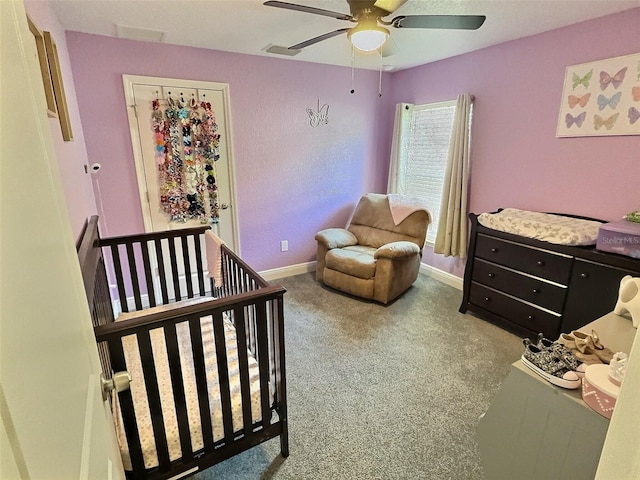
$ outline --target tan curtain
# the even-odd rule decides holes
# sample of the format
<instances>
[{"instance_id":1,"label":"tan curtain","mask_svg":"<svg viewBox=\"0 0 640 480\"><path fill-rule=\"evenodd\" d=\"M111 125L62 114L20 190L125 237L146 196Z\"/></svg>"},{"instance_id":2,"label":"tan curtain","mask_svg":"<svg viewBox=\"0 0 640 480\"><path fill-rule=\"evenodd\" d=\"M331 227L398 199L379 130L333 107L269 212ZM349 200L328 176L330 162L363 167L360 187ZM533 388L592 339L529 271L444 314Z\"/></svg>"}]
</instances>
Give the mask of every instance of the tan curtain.
<instances>
[{"instance_id":1,"label":"tan curtain","mask_svg":"<svg viewBox=\"0 0 640 480\"><path fill-rule=\"evenodd\" d=\"M411 117L411 104L404 103L400 103L396 105L392 140L387 192L390 193L400 193L405 192L402 183L404 176L405 162L400 161L400 157L403 151L406 151L406 145L409 134L409 124Z\"/></svg>"},{"instance_id":2,"label":"tan curtain","mask_svg":"<svg viewBox=\"0 0 640 480\"><path fill-rule=\"evenodd\" d=\"M470 94L462 94L457 97L455 118L444 181L437 236L434 247L434 252L448 256L466 258L468 237L467 202L469 173L470 121L473 98Z\"/></svg>"}]
</instances>

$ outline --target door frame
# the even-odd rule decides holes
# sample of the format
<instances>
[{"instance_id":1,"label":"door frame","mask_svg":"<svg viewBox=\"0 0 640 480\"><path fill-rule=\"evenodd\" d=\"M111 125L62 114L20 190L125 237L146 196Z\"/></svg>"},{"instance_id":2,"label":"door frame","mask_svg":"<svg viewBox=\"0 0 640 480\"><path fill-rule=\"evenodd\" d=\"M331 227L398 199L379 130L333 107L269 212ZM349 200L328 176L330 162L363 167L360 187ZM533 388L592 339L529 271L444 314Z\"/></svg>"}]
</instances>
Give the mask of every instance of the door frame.
<instances>
[{"instance_id":1,"label":"door frame","mask_svg":"<svg viewBox=\"0 0 640 480\"><path fill-rule=\"evenodd\" d=\"M239 255L241 255L240 241L236 205L237 205L234 164L232 125L230 103L230 89L228 83L201 81L181 79L122 74L130 134L132 143L140 204L142 212L145 232L152 232L152 225L150 207L150 201L148 197L141 143L138 135L137 114L136 106L133 102L134 97L133 88L134 84L160 85L171 83L183 88L217 90L221 92L223 99L223 110L222 115L225 120L225 142L227 149L228 186L229 190L233 240L230 248Z\"/></svg>"}]
</instances>

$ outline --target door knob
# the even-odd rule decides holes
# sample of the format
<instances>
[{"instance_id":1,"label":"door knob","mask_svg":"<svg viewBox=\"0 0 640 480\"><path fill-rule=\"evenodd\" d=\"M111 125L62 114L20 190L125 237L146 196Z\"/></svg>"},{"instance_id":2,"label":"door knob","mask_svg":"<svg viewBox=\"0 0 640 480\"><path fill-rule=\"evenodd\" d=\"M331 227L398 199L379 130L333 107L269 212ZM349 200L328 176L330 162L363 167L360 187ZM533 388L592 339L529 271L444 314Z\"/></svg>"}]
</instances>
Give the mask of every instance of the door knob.
<instances>
[{"instance_id":1,"label":"door knob","mask_svg":"<svg viewBox=\"0 0 640 480\"><path fill-rule=\"evenodd\" d=\"M222 203L221 205L221 209L227 209L229 208L229 204L227 203Z\"/></svg>"},{"instance_id":2,"label":"door knob","mask_svg":"<svg viewBox=\"0 0 640 480\"><path fill-rule=\"evenodd\" d=\"M126 371L122 371L120 372L116 372L113 374L111 379L106 379L102 372L101 377L102 393L103 401L106 401L109 397L110 393L114 390L117 392L121 392L129 389L130 384L132 380L131 375Z\"/></svg>"}]
</instances>

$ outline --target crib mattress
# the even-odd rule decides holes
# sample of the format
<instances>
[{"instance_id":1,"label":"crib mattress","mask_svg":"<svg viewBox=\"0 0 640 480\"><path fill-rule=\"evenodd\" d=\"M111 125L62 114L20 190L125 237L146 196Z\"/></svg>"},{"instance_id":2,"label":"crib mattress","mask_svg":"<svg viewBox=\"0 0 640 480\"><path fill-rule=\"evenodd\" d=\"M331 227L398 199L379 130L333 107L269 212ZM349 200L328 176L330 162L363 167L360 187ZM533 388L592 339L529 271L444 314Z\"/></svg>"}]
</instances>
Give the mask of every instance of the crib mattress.
<instances>
[{"instance_id":1,"label":"crib mattress","mask_svg":"<svg viewBox=\"0 0 640 480\"><path fill-rule=\"evenodd\" d=\"M145 467L152 468L159 465L150 414L140 356L137 346L137 340L134 335L122 338L127 366L132 377L131 390L143 455ZM158 329L150 331L168 446L171 462L182 457L177 420L173 400L173 392L163 331ZM196 451L204 447L201 427L196 383L188 323L176 325L183 379L193 450ZM213 328L212 317L203 317L201 321L207 380L214 441L222 439L224 435ZM229 372L229 383L232 405L233 427L234 432L243 428L242 404L236 332L232 323L225 319L224 324L225 341ZM252 420L256 423L261 417L259 374L258 364L250 353L248 354ZM132 466L120 409L116 395L113 404L117 435L125 470L132 470Z\"/></svg>"},{"instance_id":2,"label":"crib mattress","mask_svg":"<svg viewBox=\"0 0 640 480\"><path fill-rule=\"evenodd\" d=\"M596 244L599 228L602 224L601 222L558 215L509 208L505 209L497 213L483 213L478 216L478 222L482 225L492 229L562 245L586 246Z\"/></svg>"}]
</instances>

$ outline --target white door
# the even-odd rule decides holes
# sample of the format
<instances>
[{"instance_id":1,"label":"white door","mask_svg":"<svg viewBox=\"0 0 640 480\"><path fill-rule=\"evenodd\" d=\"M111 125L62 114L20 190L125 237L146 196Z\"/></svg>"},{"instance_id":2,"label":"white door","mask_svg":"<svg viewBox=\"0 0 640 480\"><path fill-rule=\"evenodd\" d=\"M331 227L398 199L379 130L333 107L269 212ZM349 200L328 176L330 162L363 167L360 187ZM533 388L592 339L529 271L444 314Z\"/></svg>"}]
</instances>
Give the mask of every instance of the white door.
<instances>
[{"instance_id":1,"label":"white door","mask_svg":"<svg viewBox=\"0 0 640 480\"><path fill-rule=\"evenodd\" d=\"M0 1L0 47L3 67L0 74L1 121L0 180L0 419L0 478L123 479L124 475L108 406L102 400L100 386L100 364L55 156L34 39L29 30L22 1Z\"/></svg>"},{"instance_id":2,"label":"white door","mask_svg":"<svg viewBox=\"0 0 640 480\"><path fill-rule=\"evenodd\" d=\"M152 127L152 100L166 101L170 98L176 101L181 100L188 102L193 99L198 102L206 101L211 103L220 135L219 158L215 163L219 210L219 222L212 225L214 231L229 246L239 254L239 245L237 231L237 221L235 211L233 164L231 134L229 84L126 75L122 75L128 109L130 129L140 192L141 203L147 231L159 231L198 226L202 223L197 220L190 220L184 223L169 221L169 217L160 207L155 137Z\"/></svg>"}]
</instances>

